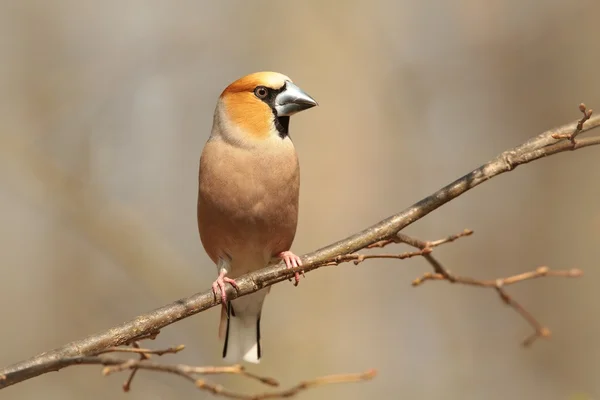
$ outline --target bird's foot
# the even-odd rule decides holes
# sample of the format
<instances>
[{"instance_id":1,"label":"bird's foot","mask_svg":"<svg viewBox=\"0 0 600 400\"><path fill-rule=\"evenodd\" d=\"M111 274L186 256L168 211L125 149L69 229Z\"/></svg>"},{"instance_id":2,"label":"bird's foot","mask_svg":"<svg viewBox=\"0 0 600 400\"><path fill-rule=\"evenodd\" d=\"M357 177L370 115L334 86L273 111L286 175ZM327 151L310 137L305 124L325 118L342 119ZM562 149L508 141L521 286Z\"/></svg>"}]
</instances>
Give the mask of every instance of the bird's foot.
<instances>
[{"instance_id":1,"label":"bird's foot","mask_svg":"<svg viewBox=\"0 0 600 400\"><path fill-rule=\"evenodd\" d=\"M290 251L284 251L278 255L285 263L288 269L294 268L295 267L302 266L302 262L299 256L296 255ZM295 279L294 286L297 286L300 280L300 272L295 272ZM304 271L302 271L302 276L304 276Z\"/></svg>"},{"instance_id":2,"label":"bird's foot","mask_svg":"<svg viewBox=\"0 0 600 400\"><path fill-rule=\"evenodd\" d=\"M238 289L238 286L235 280L226 276L227 272L228 271L222 270L219 274L218 278L213 282L212 287L213 292L216 298L218 294L216 293L220 290L222 302L224 306L227 302L227 298L225 286L225 283L230 283L234 288Z\"/></svg>"}]
</instances>

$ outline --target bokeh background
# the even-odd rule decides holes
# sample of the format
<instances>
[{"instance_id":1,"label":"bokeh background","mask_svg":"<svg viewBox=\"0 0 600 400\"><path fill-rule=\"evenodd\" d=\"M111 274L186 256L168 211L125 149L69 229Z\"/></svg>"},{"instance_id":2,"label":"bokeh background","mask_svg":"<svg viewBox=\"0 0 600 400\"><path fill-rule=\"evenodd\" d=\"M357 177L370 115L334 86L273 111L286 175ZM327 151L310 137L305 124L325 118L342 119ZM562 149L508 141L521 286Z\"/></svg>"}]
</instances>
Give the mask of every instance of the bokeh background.
<instances>
[{"instance_id":1,"label":"bokeh background","mask_svg":"<svg viewBox=\"0 0 600 400\"><path fill-rule=\"evenodd\" d=\"M215 102L222 89L236 78L261 69L283 72L319 101L321 106L294 117L290 128L302 165L301 214L294 250L302 254L342 238L408 206L503 151L548 128L579 118L578 103L600 109L600 84L598 47L600 3L594 0L336 1L152 1L2 0L0 8L0 365L6 365L109 327L174 300L207 289L217 273L199 243L195 217L198 157L210 131ZM422 239L436 239L471 227L477 234L435 251L443 262L456 273L483 278L501 277L546 265L555 268L581 267L587 275L580 279L543 279L514 286L509 291L554 331L552 341L540 341L528 350L518 345L531 328L490 291L435 282L413 290L411 280L429 268L424 260L377 261L310 272L298 288L286 283L274 286L262 314L264 362L251 370L278 378L285 386L324 374L379 369L373 382L326 387L303 393L301 399L543 399L598 398L600 394L599 300L600 168L598 147L537 161L476 188L406 230ZM127 395L120 391L125 375L102 378L99 367L73 367L10 387L0 393L1 399L160 399L212 397L175 376L141 372ZM218 308L165 328L152 347L186 344L185 352L161 360L199 365L220 364L221 346L217 338ZM237 377L218 377L214 380L240 392L262 391L262 387Z\"/></svg>"}]
</instances>

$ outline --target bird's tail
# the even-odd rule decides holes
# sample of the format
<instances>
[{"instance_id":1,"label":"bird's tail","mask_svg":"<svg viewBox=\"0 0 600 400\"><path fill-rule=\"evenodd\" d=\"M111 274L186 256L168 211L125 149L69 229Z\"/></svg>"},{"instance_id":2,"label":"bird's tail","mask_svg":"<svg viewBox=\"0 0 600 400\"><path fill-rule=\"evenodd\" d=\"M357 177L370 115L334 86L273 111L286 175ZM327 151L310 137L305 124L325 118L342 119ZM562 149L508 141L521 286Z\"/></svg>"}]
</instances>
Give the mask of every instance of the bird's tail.
<instances>
[{"instance_id":1,"label":"bird's tail","mask_svg":"<svg viewBox=\"0 0 600 400\"><path fill-rule=\"evenodd\" d=\"M269 287L245 296L240 297L229 302L221 317L220 336L225 338L223 350L223 357L227 362L238 363L242 360L253 363L259 363L261 355L260 330L260 320L263 303L266 295L269 291Z\"/></svg>"},{"instance_id":2,"label":"bird's tail","mask_svg":"<svg viewBox=\"0 0 600 400\"><path fill-rule=\"evenodd\" d=\"M242 359L247 362L254 363L259 363L261 355L260 336L260 314L250 313L237 314L232 303L228 301L226 319L226 327L224 344L223 349L223 357L227 363L239 363Z\"/></svg>"}]
</instances>

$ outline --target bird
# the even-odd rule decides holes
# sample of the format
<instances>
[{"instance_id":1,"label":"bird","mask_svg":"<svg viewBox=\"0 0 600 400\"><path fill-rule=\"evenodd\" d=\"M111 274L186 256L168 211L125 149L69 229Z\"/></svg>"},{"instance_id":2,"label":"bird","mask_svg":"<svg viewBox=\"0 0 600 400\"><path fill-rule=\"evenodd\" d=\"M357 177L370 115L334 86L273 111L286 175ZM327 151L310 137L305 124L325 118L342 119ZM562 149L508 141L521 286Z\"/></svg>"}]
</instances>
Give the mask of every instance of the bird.
<instances>
[{"instance_id":1,"label":"bird","mask_svg":"<svg viewBox=\"0 0 600 400\"><path fill-rule=\"evenodd\" d=\"M298 216L300 174L297 154L289 134L290 116L318 105L314 99L296 85L285 75L275 72L266 71L253 73L236 80L224 89L216 104L211 133L202 151L199 164L197 215L201 243L211 260L216 264L218 276L211 286L216 298L220 294L222 307L219 328L219 337L224 340L222 354L226 362L237 363L243 360L250 363L259 363L261 358L260 325L262 305L270 287L232 300L227 300L226 283L237 289L235 278L283 260L288 268L302 266L302 260L290 250L296 233ZM296 286L301 276L296 272L294 277Z\"/></svg>"}]
</instances>

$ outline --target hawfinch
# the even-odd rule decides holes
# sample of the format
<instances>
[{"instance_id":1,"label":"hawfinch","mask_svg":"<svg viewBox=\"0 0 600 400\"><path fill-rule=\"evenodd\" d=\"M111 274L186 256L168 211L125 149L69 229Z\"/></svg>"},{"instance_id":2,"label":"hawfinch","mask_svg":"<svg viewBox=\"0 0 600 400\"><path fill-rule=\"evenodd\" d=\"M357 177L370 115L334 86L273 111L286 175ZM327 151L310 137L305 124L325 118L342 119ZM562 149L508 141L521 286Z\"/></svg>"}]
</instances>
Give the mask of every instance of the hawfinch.
<instances>
[{"instance_id":1,"label":"hawfinch","mask_svg":"<svg viewBox=\"0 0 600 400\"><path fill-rule=\"evenodd\" d=\"M202 152L199 168L199 189L197 211L199 233L204 249L217 267L218 276L212 286L216 297L220 292L222 307L219 336L224 339L223 356L227 362L238 363L240 359L257 364L261 356L260 335L261 308L269 288L229 301L226 296L225 283L237 287L234 278L265 267L275 261L283 260L289 269L301 265L301 259L290 251L297 227L299 188L299 165L295 149L288 132L290 115L316 106L317 102L297 86L286 76L273 72L257 72L239 79L228 86L219 97L215 110L211 134ZM300 274L295 274L296 285Z\"/></svg>"}]
</instances>

